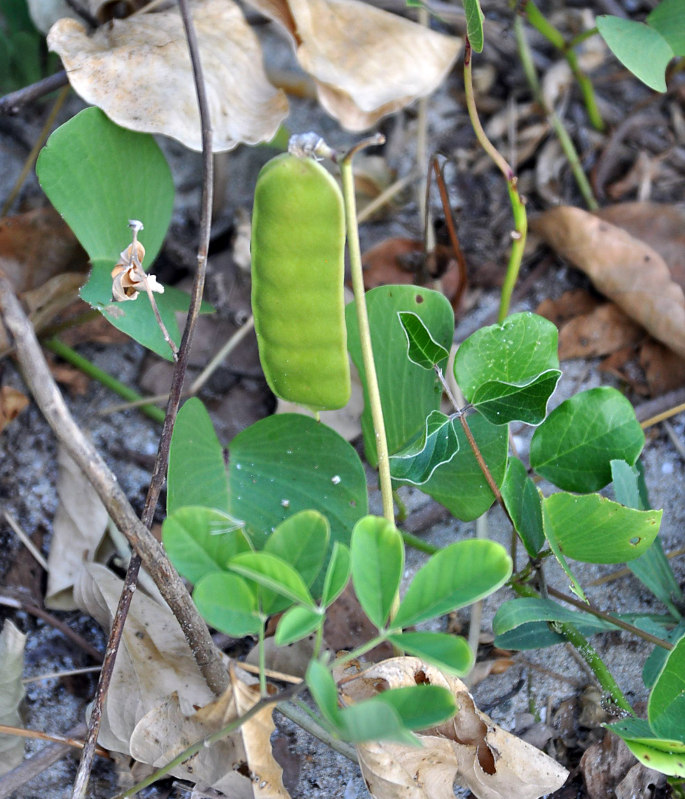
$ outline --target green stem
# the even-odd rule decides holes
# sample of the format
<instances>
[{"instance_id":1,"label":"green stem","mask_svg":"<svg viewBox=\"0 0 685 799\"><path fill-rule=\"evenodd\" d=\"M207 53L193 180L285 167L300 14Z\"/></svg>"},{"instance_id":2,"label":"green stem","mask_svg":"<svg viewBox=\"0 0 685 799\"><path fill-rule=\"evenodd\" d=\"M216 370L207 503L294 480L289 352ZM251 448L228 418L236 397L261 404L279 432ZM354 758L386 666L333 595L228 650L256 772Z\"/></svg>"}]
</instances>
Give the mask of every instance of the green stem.
<instances>
[{"instance_id":1,"label":"green stem","mask_svg":"<svg viewBox=\"0 0 685 799\"><path fill-rule=\"evenodd\" d=\"M64 360L71 364L88 376L99 381L103 385L127 400L136 402L145 399L141 395L106 372L97 367L70 347L56 338L52 338L43 342L44 346ZM142 412L158 423L164 423L165 412L161 409L152 405L140 405Z\"/></svg>"},{"instance_id":2,"label":"green stem","mask_svg":"<svg viewBox=\"0 0 685 799\"><path fill-rule=\"evenodd\" d=\"M441 549L408 532L400 530L400 533L405 544L417 550L433 556Z\"/></svg>"},{"instance_id":3,"label":"green stem","mask_svg":"<svg viewBox=\"0 0 685 799\"><path fill-rule=\"evenodd\" d=\"M566 156L579 189L585 200L587 207L591 210L595 210L599 207L581 164L579 156L567 131L556 112L547 106L541 88L521 19L516 17L514 25L520 59L529 84L536 100L543 110L556 134L563 151Z\"/></svg>"},{"instance_id":4,"label":"green stem","mask_svg":"<svg viewBox=\"0 0 685 799\"><path fill-rule=\"evenodd\" d=\"M384 636L380 635L375 637L369 641L350 652L335 659L335 665L338 666L343 665L352 660L360 658L364 654L374 648L385 640Z\"/></svg>"},{"instance_id":5,"label":"green stem","mask_svg":"<svg viewBox=\"0 0 685 799\"><path fill-rule=\"evenodd\" d=\"M358 762L355 748L348 743L340 740L326 730L306 705L300 703L301 706L290 701L278 703L276 709L287 718L334 750L338 752L354 763Z\"/></svg>"},{"instance_id":6,"label":"green stem","mask_svg":"<svg viewBox=\"0 0 685 799\"><path fill-rule=\"evenodd\" d=\"M352 157L357 147L339 160L345 208L351 273L358 323L363 363L366 380L368 396L373 422L384 517L394 525L394 511L389 463L389 454L374 358L364 289L361 256L357 223Z\"/></svg>"},{"instance_id":7,"label":"green stem","mask_svg":"<svg viewBox=\"0 0 685 799\"><path fill-rule=\"evenodd\" d=\"M566 42L562 34L543 15L532 0L528 0L525 6L525 10L528 20L532 26L563 54L578 84L582 94L589 120L594 128L600 132L604 130L605 126L598 107L593 85L578 63L576 52L570 44ZM578 43L576 38L574 44Z\"/></svg>"},{"instance_id":8,"label":"green stem","mask_svg":"<svg viewBox=\"0 0 685 799\"><path fill-rule=\"evenodd\" d=\"M527 219L524 201L518 190L516 176L509 164L489 140L480 122L475 103L472 75L472 52L468 37L465 38L464 73L465 95L469 115L477 140L502 173L507 183L514 220L513 242L502 291L497 322L502 323L508 314L511 297L519 272L527 234Z\"/></svg>"},{"instance_id":9,"label":"green stem","mask_svg":"<svg viewBox=\"0 0 685 799\"><path fill-rule=\"evenodd\" d=\"M555 628L571 643L594 674L602 690L610 695L615 705L629 714L634 716L634 711L602 659L587 639L571 623L555 623ZM523 585L519 583L511 583L512 588L521 596L539 598L539 594L528 585Z\"/></svg>"},{"instance_id":10,"label":"green stem","mask_svg":"<svg viewBox=\"0 0 685 799\"><path fill-rule=\"evenodd\" d=\"M266 674L265 634L266 620L267 618L263 617L260 624L258 642L259 675L260 695L263 699L267 695Z\"/></svg>"}]
</instances>

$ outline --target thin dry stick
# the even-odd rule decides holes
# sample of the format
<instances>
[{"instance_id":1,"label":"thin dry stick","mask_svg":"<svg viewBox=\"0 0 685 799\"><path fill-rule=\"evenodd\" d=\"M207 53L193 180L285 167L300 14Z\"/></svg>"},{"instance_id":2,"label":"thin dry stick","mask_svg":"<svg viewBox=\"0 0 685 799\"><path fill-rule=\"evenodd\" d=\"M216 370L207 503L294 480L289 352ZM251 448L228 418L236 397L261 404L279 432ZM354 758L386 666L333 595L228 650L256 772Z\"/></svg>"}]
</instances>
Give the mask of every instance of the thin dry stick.
<instances>
[{"instance_id":1,"label":"thin dry stick","mask_svg":"<svg viewBox=\"0 0 685 799\"><path fill-rule=\"evenodd\" d=\"M0 724L0 734L27 738L44 740L56 743L61 743L73 748L77 748L82 749L84 745L83 741L69 736L64 736L56 734L49 734L41 731L15 727L8 725ZM102 757L106 758L110 757L109 752L97 746L96 753Z\"/></svg>"},{"instance_id":2,"label":"thin dry stick","mask_svg":"<svg viewBox=\"0 0 685 799\"><path fill-rule=\"evenodd\" d=\"M22 106L68 84L68 80L66 71L61 71L35 83L11 93L0 98L0 116L5 115L15 115L21 110Z\"/></svg>"},{"instance_id":3,"label":"thin dry stick","mask_svg":"<svg viewBox=\"0 0 685 799\"><path fill-rule=\"evenodd\" d=\"M176 362L165 419L153 472L141 520L146 528L150 529L167 470L170 442L181 398L193 334L202 301L210 234L213 180L212 131L198 45L187 0L179 0L179 9L184 25L193 71L202 129L203 162L200 237L198 248L198 265L193 286L190 305L178 355L173 351ZM84 799L94 754L104 701L113 672L115 659L141 564L140 552L131 557L111 633L90 720L88 734L72 794L73 799ZM216 693L222 693L228 685L228 676L218 661L219 669L223 671L218 681L207 682ZM217 656L215 648L211 653L214 660ZM152 304L153 299L146 283ZM209 635L205 624L204 631Z\"/></svg>"},{"instance_id":4,"label":"thin dry stick","mask_svg":"<svg viewBox=\"0 0 685 799\"><path fill-rule=\"evenodd\" d=\"M144 565L179 622L196 661L209 686L215 693L221 694L228 684L228 676L222 662L221 654L213 643L206 624L197 611L182 580L170 563L161 545L139 519L110 469L73 419L55 383L33 329L13 291L11 283L0 275L0 307L5 325L14 339L17 355L26 383L42 412L59 441L88 478L115 523L141 558Z\"/></svg>"},{"instance_id":5,"label":"thin dry stick","mask_svg":"<svg viewBox=\"0 0 685 799\"><path fill-rule=\"evenodd\" d=\"M3 512L5 519L16 535L28 550L45 572L49 571L48 563L43 556L30 539L27 534L9 511L5 510Z\"/></svg>"}]
</instances>

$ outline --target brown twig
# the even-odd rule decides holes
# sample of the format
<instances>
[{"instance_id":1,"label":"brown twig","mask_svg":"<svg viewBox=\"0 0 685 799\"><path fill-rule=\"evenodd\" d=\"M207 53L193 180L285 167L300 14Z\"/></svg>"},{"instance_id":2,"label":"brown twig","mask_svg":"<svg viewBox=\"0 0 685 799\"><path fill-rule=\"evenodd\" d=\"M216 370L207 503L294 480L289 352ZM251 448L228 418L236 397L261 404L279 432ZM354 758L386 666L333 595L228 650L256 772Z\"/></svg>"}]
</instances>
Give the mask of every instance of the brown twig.
<instances>
[{"instance_id":1,"label":"brown twig","mask_svg":"<svg viewBox=\"0 0 685 799\"><path fill-rule=\"evenodd\" d=\"M68 80L66 71L60 71L31 85L10 93L0 98L0 115L14 115L18 113L23 106L68 84Z\"/></svg>"},{"instance_id":2,"label":"brown twig","mask_svg":"<svg viewBox=\"0 0 685 799\"><path fill-rule=\"evenodd\" d=\"M56 743L61 743L73 748L83 748L84 744L82 740L77 739L68 735L49 734L38 730L31 730L8 725L0 724L0 734L26 738L44 740ZM109 759L110 756L108 752L100 747L96 747L96 753L100 756Z\"/></svg>"},{"instance_id":3,"label":"brown twig","mask_svg":"<svg viewBox=\"0 0 685 799\"><path fill-rule=\"evenodd\" d=\"M444 168L447 162L440 166L437 156L433 156L432 164L436 177L436 181L440 195L453 254L457 261L459 277L459 283L456 294L452 301L452 305L456 312L459 308L468 283L466 259L460 245L454 222L452 210L444 178Z\"/></svg>"},{"instance_id":4,"label":"brown twig","mask_svg":"<svg viewBox=\"0 0 685 799\"><path fill-rule=\"evenodd\" d=\"M202 301L210 236L213 180L212 131L198 45L187 0L179 0L179 8L187 38L197 95L202 131L203 165L200 234L197 258L198 262L187 319L178 353L174 351L175 365L166 413L156 459L142 515L142 522L148 530L151 526L161 490L166 476L171 438L181 399L193 334ZM113 625L91 715L88 733L72 794L73 799L84 799L92 764L104 702L114 668L114 664L141 564L140 554L134 554L131 559ZM225 671L217 684L215 674L209 686L218 694L228 686L228 677ZM151 304L153 299L148 288ZM212 652L213 660L217 656Z\"/></svg>"}]
</instances>

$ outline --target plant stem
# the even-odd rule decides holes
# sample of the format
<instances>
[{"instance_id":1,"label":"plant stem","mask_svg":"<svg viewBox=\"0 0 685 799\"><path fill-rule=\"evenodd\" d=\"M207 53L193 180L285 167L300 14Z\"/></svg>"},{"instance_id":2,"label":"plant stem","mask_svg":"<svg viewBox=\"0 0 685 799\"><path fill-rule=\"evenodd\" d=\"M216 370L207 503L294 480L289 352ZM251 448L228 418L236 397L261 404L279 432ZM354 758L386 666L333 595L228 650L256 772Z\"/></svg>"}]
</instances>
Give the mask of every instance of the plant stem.
<instances>
[{"instance_id":1,"label":"plant stem","mask_svg":"<svg viewBox=\"0 0 685 799\"><path fill-rule=\"evenodd\" d=\"M563 54L580 88L590 122L597 131L604 131L605 127L601 114L597 105L594 88L590 80L580 67L575 51L572 47L583 40L576 36L572 43L567 43L561 33L543 15L532 0L527 0L524 10L531 25L554 46ZM591 36L597 31L589 32Z\"/></svg>"},{"instance_id":2,"label":"plant stem","mask_svg":"<svg viewBox=\"0 0 685 799\"><path fill-rule=\"evenodd\" d=\"M520 59L527 79L536 101L542 109L555 132L573 173L577 186L590 210L595 210L599 207L581 164L580 159L573 143L567 131L556 112L547 106L538 78L521 19L517 16L514 22L514 27Z\"/></svg>"},{"instance_id":3,"label":"plant stem","mask_svg":"<svg viewBox=\"0 0 685 799\"><path fill-rule=\"evenodd\" d=\"M276 708L279 712L313 736L354 763L358 762L355 748L348 743L340 740L331 735L324 727L317 723L313 715L307 712L291 701L280 701Z\"/></svg>"},{"instance_id":4,"label":"plant stem","mask_svg":"<svg viewBox=\"0 0 685 799\"><path fill-rule=\"evenodd\" d=\"M602 659L586 638L571 623L558 623L554 626L574 647L592 671L602 689L611 696L612 700L616 706L629 714L634 716L634 711ZM515 592L521 596L539 598L539 594L531 586L512 581L511 586Z\"/></svg>"},{"instance_id":5,"label":"plant stem","mask_svg":"<svg viewBox=\"0 0 685 799\"><path fill-rule=\"evenodd\" d=\"M354 178L352 168L352 156L360 147L356 147L339 160L341 173L347 229L351 272L357 315L363 363L367 386L367 390L373 422L384 517L394 525L394 510L389 463L389 455L378 382L375 366L364 288L361 256L357 223ZM382 140L374 139L367 144L380 144Z\"/></svg>"},{"instance_id":6,"label":"plant stem","mask_svg":"<svg viewBox=\"0 0 685 799\"><path fill-rule=\"evenodd\" d=\"M501 294L498 318L498 322L502 323L508 314L511 297L518 275L525 246L527 231L527 218L524 201L518 191L517 178L509 164L489 140L480 122L475 103L472 75L472 49L467 35L465 39L464 72L465 96L470 119L478 141L502 173L506 181L514 219L513 242Z\"/></svg>"},{"instance_id":7,"label":"plant stem","mask_svg":"<svg viewBox=\"0 0 685 799\"><path fill-rule=\"evenodd\" d=\"M435 554L440 551L440 548L435 546L412 534L406 531L399 530L405 544L417 550L425 553L431 555Z\"/></svg>"},{"instance_id":8,"label":"plant stem","mask_svg":"<svg viewBox=\"0 0 685 799\"><path fill-rule=\"evenodd\" d=\"M144 402L144 398L138 393L95 365L70 347L54 337L43 342L44 346L61 358L74 366L88 376L99 381L103 385L129 401ZM165 414L161 409L151 405L141 405L142 412L152 419L160 424L164 422Z\"/></svg>"}]
</instances>

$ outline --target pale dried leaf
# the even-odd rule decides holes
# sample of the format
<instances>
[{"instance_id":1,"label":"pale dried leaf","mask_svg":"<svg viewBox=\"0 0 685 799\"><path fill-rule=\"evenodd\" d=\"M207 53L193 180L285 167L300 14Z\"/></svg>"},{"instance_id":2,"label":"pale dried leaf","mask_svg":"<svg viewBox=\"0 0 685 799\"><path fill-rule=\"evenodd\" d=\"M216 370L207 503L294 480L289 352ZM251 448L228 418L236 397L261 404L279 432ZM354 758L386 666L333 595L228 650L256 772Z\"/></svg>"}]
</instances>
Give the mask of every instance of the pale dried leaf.
<instances>
[{"instance_id":1,"label":"pale dried leaf","mask_svg":"<svg viewBox=\"0 0 685 799\"><path fill-rule=\"evenodd\" d=\"M81 19L74 9L68 4L67 0L27 0L28 9L32 21L35 26L41 33L46 34L54 23L59 19L68 17L79 20Z\"/></svg>"},{"instance_id":2,"label":"pale dried leaf","mask_svg":"<svg viewBox=\"0 0 685 799\"><path fill-rule=\"evenodd\" d=\"M201 150L201 129L196 95L184 30L178 10L173 10L116 20L99 28L90 37L79 22L68 19L58 20L48 35L48 47L60 55L73 88L86 101L99 107L116 123L133 130L167 135L177 139L193 150ZM269 84L262 66L262 56L258 41L236 4L228 0L204 0L195 5L193 15L203 67L213 132L214 152L230 150L242 142L253 144L271 139L288 112L286 96Z\"/></svg>"},{"instance_id":3,"label":"pale dried leaf","mask_svg":"<svg viewBox=\"0 0 685 799\"><path fill-rule=\"evenodd\" d=\"M58 449L57 462L58 467L57 490L59 502L53 524L53 533L48 560L49 570L45 606L57 610L73 610L78 608L72 592L86 561L94 561L106 530L108 519L107 511L88 479L67 453L61 444Z\"/></svg>"},{"instance_id":4,"label":"pale dried leaf","mask_svg":"<svg viewBox=\"0 0 685 799\"><path fill-rule=\"evenodd\" d=\"M599 291L610 298L657 339L685 358L685 296L681 287L673 281L667 265L659 254L645 243L622 230L578 208L570 207L558 207L545 212L533 222L532 227L560 254L586 273Z\"/></svg>"},{"instance_id":5,"label":"pale dried leaf","mask_svg":"<svg viewBox=\"0 0 685 799\"><path fill-rule=\"evenodd\" d=\"M270 737L275 728L272 718L273 707L269 706L258 713L235 732L201 751L170 772L175 776L220 790L233 799L253 799L259 797L266 799L285 799L289 796L282 783L282 770L272 755ZM191 744L209 736L249 710L259 699L258 686L240 679L231 669L231 684L223 696L192 713L184 712L180 707L177 694L173 694L161 705L153 709L140 720L131 738L131 755L141 761L161 768Z\"/></svg>"},{"instance_id":6,"label":"pale dried leaf","mask_svg":"<svg viewBox=\"0 0 685 799\"><path fill-rule=\"evenodd\" d=\"M396 744L372 742L357 746L360 763L369 790L376 799L446 799L453 797L454 782L470 789L478 799L536 799L559 788L568 776L567 770L536 748L502 729L476 707L464 683L415 658L403 657L385 661L364 671L364 678L345 683L346 698L356 701L372 696L379 684L392 688L427 683L445 687L456 696L458 713L447 722L418 736L424 747L419 749Z\"/></svg>"},{"instance_id":7,"label":"pale dried leaf","mask_svg":"<svg viewBox=\"0 0 685 799\"><path fill-rule=\"evenodd\" d=\"M10 726L21 727L22 721L19 712L19 706L25 694L22 680L23 662L26 637L10 620L6 620L0 635L0 723ZM8 735L0 735L0 776L22 763L24 751L24 739L16 736Z\"/></svg>"},{"instance_id":8,"label":"pale dried leaf","mask_svg":"<svg viewBox=\"0 0 685 799\"><path fill-rule=\"evenodd\" d=\"M0 389L0 432L24 410L28 406L29 402L28 397L20 391L10 386L2 386Z\"/></svg>"},{"instance_id":9,"label":"pale dried leaf","mask_svg":"<svg viewBox=\"0 0 685 799\"><path fill-rule=\"evenodd\" d=\"M103 715L99 741L105 748L128 753L130 737L140 719L177 691L182 712L191 713L194 705L201 706L212 700L213 696L200 673L180 627L170 610L138 591L134 596L126 623ZM103 566L91 563L85 564L74 589L74 598L79 608L93 616L108 633L124 583Z\"/></svg>"},{"instance_id":10,"label":"pale dried leaf","mask_svg":"<svg viewBox=\"0 0 685 799\"><path fill-rule=\"evenodd\" d=\"M291 36L299 64L315 79L319 101L323 107L348 130L359 131L371 127L382 117L400 109L417 98L430 94L445 78L462 48L460 40L437 33L401 17L355 0L249 0L250 4L281 24Z\"/></svg>"}]
</instances>

